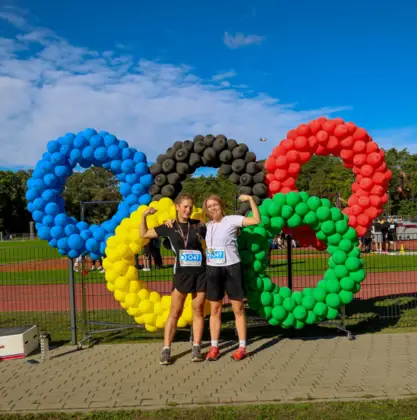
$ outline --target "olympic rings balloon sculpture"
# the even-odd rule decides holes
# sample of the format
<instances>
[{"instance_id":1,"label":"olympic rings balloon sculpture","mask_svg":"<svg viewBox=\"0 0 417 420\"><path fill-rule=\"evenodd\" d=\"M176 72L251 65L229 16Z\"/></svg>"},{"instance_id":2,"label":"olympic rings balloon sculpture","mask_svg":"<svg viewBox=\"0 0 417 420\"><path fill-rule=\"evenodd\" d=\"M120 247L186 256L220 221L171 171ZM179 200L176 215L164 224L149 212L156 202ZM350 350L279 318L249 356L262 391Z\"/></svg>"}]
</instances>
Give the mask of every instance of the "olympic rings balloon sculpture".
<instances>
[{"instance_id":1,"label":"olympic rings balloon sculpture","mask_svg":"<svg viewBox=\"0 0 417 420\"><path fill-rule=\"evenodd\" d=\"M31 178L27 182L28 189L26 195L28 202L28 209L32 214L40 238L48 241L49 245L58 249L59 253L74 258L86 253L90 254L91 258L97 260L104 255L105 245L106 240L113 235L116 228L120 223L142 204L149 204L151 200L148 190L153 182L153 176L150 174L145 154L129 147L127 143L104 131L98 132L90 128L76 135L70 133L48 143L47 150L37 164ZM65 211L65 204L62 195L66 180L72 173L77 164L86 169L92 165L104 167L112 171L120 182L120 191L124 200L119 204L117 213L109 220L105 222L100 226L94 224L90 226L84 222L78 222L75 217L69 217Z\"/></svg>"},{"instance_id":2,"label":"olympic rings balloon sculpture","mask_svg":"<svg viewBox=\"0 0 417 420\"><path fill-rule=\"evenodd\" d=\"M248 193L249 187L260 205L262 220L260 225L243 229L237 241L244 268L244 279L249 306L257 311L272 325L301 328L305 325L336 317L341 306L350 303L366 276L358 245L358 237L363 235L388 199L387 188L392 175L384 160L384 153L366 132L352 123L345 123L340 119L329 120L323 117L289 131L286 138L275 148L265 163L266 176L261 165L247 147L223 136L196 136L193 141L177 142L148 169L146 156L110 134L89 129L75 135L70 133L48 144L48 152L43 155L27 184L28 208L35 222L39 237L46 240L62 254L72 258L89 254L92 259L106 255L103 264L106 271L107 288L134 319L150 332L164 327L170 309L170 296L163 296L157 291L150 291L140 278L133 259L148 242L139 236L139 226L143 211L150 205L158 210L157 214L147 216L148 227L154 227L175 216L175 207L172 200L181 190L181 181L199 166L220 167L219 174L226 176L239 186L239 193ZM92 165L105 167L117 175L123 199L115 216L101 226L89 225L66 215L61 195L67 178L78 163L85 168ZM329 252L329 267L315 287L297 291L276 285L266 273L269 238L287 229L305 246L311 245ZM341 156L344 166L352 169L357 176L347 208L342 212L326 200L296 191L296 179L303 163L307 162L313 154ZM178 325L185 326L192 323L191 297L189 296ZM194 208L192 217L205 221L200 209Z\"/></svg>"}]
</instances>

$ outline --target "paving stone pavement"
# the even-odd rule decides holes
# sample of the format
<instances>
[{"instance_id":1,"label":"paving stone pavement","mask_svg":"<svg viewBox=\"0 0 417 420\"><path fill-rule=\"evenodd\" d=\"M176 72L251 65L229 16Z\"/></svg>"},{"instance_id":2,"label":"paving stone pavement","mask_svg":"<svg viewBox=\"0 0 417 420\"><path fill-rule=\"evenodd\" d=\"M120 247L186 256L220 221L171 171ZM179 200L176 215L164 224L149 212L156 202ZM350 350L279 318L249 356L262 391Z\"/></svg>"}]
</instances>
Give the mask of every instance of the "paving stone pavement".
<instances>
[{"instance_id":1,"label":"paving stone pavement","mask_svg":"<svg viewBox=\"0 0 417 420\"><path fill-rule=\"evenodd\" d=\"M159 343L98 345L78 352L74 347L62 347L51 352L52 359L38 364L27 364L26 359L0 362L0 411L42 411L138 408L157 408L176 405L190 405L313 400L356 399L378 397L403 397L417 394L417 333L403 334L373 334L358 336L353 342L344 337L295 339L264 338L252 341L248 347L251 357L235 363L229 356L236 347L234 342L222 343L222 358L215 362L190 363L191 351L189 343L175 343L173 347L174 365L161 367L158 362L161 347Z\"/></svg>"}]
</instances>

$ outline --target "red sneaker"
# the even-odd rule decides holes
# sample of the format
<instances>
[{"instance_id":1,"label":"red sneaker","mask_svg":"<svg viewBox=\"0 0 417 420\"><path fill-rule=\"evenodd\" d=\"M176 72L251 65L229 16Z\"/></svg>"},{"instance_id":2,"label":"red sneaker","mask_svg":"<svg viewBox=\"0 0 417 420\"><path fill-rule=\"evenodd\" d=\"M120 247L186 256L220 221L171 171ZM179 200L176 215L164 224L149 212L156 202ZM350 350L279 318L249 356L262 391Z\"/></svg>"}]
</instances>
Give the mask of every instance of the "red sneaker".
<instances>
[{"instance_id":1,"label":"red sneaker","mask_svg":"<svg viewBox=\"0 0 417 420\"><path fill-rule=\"evenodd\" d=\"M215 361L219 358L220 354L218 347L211 346L207 355L206 358L207 361Z\"/></svg>"},{"instance_id":2,"label":"red sneaker","mask_svg":"<svg viewBox=\"0 0 417 420\"><path fill-rule=\"evenodd\" d=\"M236 361L239 361L243 359L248 356L248 355L245 348L243 347L239 347L232 355L231 357Z\"/></svg>"}]
</instances>

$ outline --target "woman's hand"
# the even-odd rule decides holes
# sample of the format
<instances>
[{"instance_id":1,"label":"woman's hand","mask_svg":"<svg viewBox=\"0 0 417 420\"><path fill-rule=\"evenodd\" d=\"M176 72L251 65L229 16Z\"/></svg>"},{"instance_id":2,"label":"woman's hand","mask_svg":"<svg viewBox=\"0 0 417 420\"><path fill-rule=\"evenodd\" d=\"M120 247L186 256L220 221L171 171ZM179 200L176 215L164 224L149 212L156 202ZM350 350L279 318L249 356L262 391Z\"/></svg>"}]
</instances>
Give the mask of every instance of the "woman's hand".
<instances>
[{"instance_id":1,"label":"woman's hand","mask_svg":"<svg viewBox=\"0 0 417 420\"><path fill-rule=\"evenodd\" d=\"M158 210L152 207L149 207L148 209L143 212L143 216L148 216L149 214L151 215L156 213L157 211Z\"/></svg>"},{"instance_id":2,"label":"woman's hand","mask_svg":"<svg viewBox=\"0 0 417 420\"><path fill-rule=\"evenodd\" d=\"M252 200L252 197L249 195L243 194L238 197L239 201L244 202L246 202Z\"/></svg>"},{"instance_id":3,"label":"woman's hand","mask_svg":"<svg viewBox=\"0 0 417 420\"><path fill-rule=\"evenodd\" d=\"M166 221L165 224L168 228L173 228L173 223L174 225L175 220L170 219Z\"/></svg>"}]
</instances>

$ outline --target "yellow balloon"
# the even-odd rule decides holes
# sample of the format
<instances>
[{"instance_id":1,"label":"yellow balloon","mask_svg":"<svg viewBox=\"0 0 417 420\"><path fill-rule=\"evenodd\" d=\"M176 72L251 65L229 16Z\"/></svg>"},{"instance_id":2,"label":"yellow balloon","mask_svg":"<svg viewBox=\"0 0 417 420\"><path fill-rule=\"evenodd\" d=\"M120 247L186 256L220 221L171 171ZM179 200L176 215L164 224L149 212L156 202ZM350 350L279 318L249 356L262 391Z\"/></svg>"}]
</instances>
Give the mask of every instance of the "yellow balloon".
<instances>
[{"instance_id":1,"label":"yellow balloon","mask_svg":"<svg viewBox=\"0 0 417 420\"><path fill-rule=\"evenodd\" d=\"M144 316L142 315L137 316L135 317L135 321L139 324L144 324Z\"/></svg>"},{"instance_id":2,"label":"yellow balloon","mask_svg":"<svg viewBox=\"0 0 417 420\"><path fill-rule=\"evenodd\" d=\"M125 302L120 302L120 305L122 308L127 310L129 307Z\"/></svg>"},{"instance_id":3,"label":"yellow balloon","mask_svg":"<svg viewBox=\"0 0 417 420\"><path fill-rule=\"evenodd\" d=\"M148 300L144 300L140 302L138 307L142 314L145 314L153 312L153 310L154 306L152 302Z\"/></svg>"},{"instance_id":4,"label":"yellow balloon","mask_svg":"<svg viewBox=\"0 0 417 420\"><path fill-rule=\"evenodd\" d=\"M154 302L159 302L161 299L160 294L158 292L152 291L150 294L149 299L150 301L156 303Z\"/></svg>"},{"instance_id":5,"label":"yellow balloon","mask_svg":"<svg viewBox=\"0 0 417 420\"><path fill-rule=\"evenodd\" d=\"M123 301L124 301L125 297L127 294L127 293L121 290L116 289L114 293L114 296L116 300L120 302Z\"/></svg>"},{"instance_id":6,"label":"yellow balloon","mask_svg":"<svg viewBox=\"0 0 417 420\"><path fill-rule=\"evenodd\" d=\"M107 284L107 288L110 292L114 293L113 292L116 290L114 284L113 284L109 282Z\"/></svg>"},{"instance_id":7,"label":"yellow balloon","mask_svg":"<svg viewBox=\"0 0 417 420\"><path fill-rule=\"evenodd\" d=\"M177 323L177 327L180 328L185 328L187 326L187 322L184 318L184 317L181 316L178 321Z\"/></svg>"},{"instance_id":8,"label":"yellow balloon","mask_svg":"<svg viewBox=\"0 0 417 420\"><path fill-rule=\"evenodd\" d=\"M115 288L119 290L125 291L127 292L129 288L129 281L123 276L119 276L114 283Z\"/></svg>"},{"instance_id":9,"label":"yellow balloon","mask_svg":"<svg viewBox=\"0 0 417 420\"><path fill-rule=\"evenodd\" d=\"M109 282L113 283L119 276L119 274L115 271L111 269L107 270L106 269L105 276L106 280ZM104 263L103 261L103 265L104 267Z\"/></svg>"},{"instance_id":10,"label":"yellow balloon","mask_svg":"<svg viewBox=\"0 0 417 420\"><path fill-rule=\"evenodd\" d=\"M150 294L148 290L144 288L142 289L138 292L138 297L139 295L140 300L148 300L150 296Z\"/></svg>"},{"instance_id":11,"label":"yellow balloon","mask_svg":"<svg viewBox=\"0 0 417 420\"><path fill-rule=\"evenodd\" d=\"M147 324L145 324L145 329L149 332L156 332L157 330L156 326L151 325Z\"/></svg>"},{"instance_id":12,"label":"yellow balloon","mask_svg":"<svg viewBox=\"0 0 417 420\"><path fill-rule=\"evenodd\" d=\"M141 289L139 281L133 280L129 282L129 293L136 293ZM139 295L138 298L139 300Z\"/></svg>"},{"instance_id":13,"label":"yellow balloon","mask_svg":"<svg viewBox=\"0 0 417 420\"><path fill-rule=\"evenodd\" d=\"M113 265L112 261L107 258L103 260L103 267L105 271L110 270L111 270Z\"/></svg>"},{"instance_id":14,"label":"yellow balloon","mask_svg":"<svg viewBox=\"0 0 417 420\"><path fill-rule=\"evenodd\" d=\"M124 300L126 304L127 304L131 307L137 308L139 304L139 298L137 294L135 293L128 293L125 298Z\"/></svg>"},{"instance_id":15,"label":"yellow balloon","mask_svg":"<svg viewBox=\"0 0 417 420\"><path fill-rule=\"evenodd\" d=\"M193 317L192 309L191 308L188 308L184 309L182 316L187 323L192 323Z\"/></svg>"},{"instance_id":16,"label":"yellow balloon","mask_svg":"<svg viewBox=\"0 0 417 420\"><path fill-rule=\"evenodd\" d=\"M171 300L172 300L171 296L163 296L161 300L161 305L164 309L169 310L171 305Z\"/></svg>"},{"instance_id":17,"label":"yellow balloon","mask_svg":"<svg viewBox=\"0 0 417 420\"><path fill-rule=\"evenodd\" d=\"M144 320L145 324L154 325L155 325L156 320L157 316L155 313L149 313L144 315Z\"/></svg>"}]
</instances>

